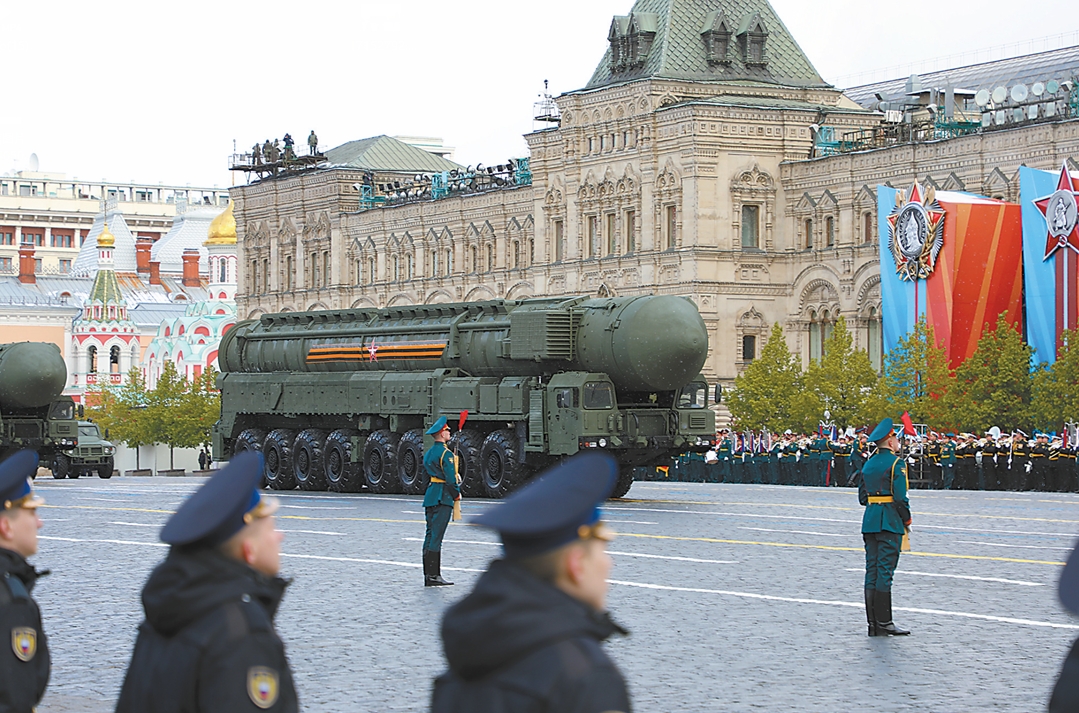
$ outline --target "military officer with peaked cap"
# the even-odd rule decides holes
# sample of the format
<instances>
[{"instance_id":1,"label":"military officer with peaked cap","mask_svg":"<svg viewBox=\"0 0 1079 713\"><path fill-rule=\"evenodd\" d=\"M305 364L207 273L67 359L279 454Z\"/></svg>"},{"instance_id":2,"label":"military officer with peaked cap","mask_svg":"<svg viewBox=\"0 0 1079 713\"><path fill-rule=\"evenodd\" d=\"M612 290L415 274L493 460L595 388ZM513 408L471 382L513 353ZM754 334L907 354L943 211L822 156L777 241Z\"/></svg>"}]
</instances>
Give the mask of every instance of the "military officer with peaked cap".
<instances>
[{"instance_id":1,"label":"military officer with peaked cap","mask_svg":"<svg viewBox=\"0 0 1079 713\"><path fill-rule=\"evenodd\" d=\"M298 711L297 697L283 643L275 631L273 620L288 582L279 577L281 532L276 529L273 515L278 505L275 499L262 497L258 488L263 466L261 453L243 452L235 457L181 506L160 531L161 540L171 546L167 557L151 574L141 594L145 613L117 705L117 713L144 713L148 711L213 712L230 713L267 710L282 713Z\"/></svg>"},{"instance_id":2,"label":"military officer with peaked cap","mask_svg":"<svg viewBox=\"0 0 1079 713\"><path fill-rule=\"evenodd\" d=\"M1050 713L1073 713L1079 710L1079 638L1074 643L1062 666L1060 674L1051 696L1048 709ZM1066 609L1074 614L1079 614L1079 547L1076 547L1071 554L1061 575L1058 591L1060 600Z\"/></svg>"},{"instance_id":3,"label":"military officer with peaked cap","mask_svg":"<svg viewBox=\"0 0 1079 713\"><path fill-rule=\"evenodd\" d=\"M425 586L445 586L454 584L442 578L440 570L442 542L453 512L454 502L460 499L460 485L458 481L456 458L447 446L451 436L446 417L442 416L426 431L426 435L431 435L436 443L424 453L423 464L430 478L423 502L425 511L426 529L422 552Z\"/></svg>"},{"instance_id":4,"label":"military officer with peaked cap","mask_svg":"<svg viewBox=\"0 0 1079 713\"><path fill-rule=\"evenodd\" d=\"M26 558L37 553L38 541L37 531L42 525L36 510L44 501L33 493L30 477L37 472L39 458L37 452L25 450L16 453L0 463L0 586L0 671L0 710L4 713L30 713L44 695L50 674L50 657L47 640L42 625L40 610L31 593L38 578L48 573L36 571Z\"/></svg>"},{"instance_id":5,"label":"military officer with peaked cap","mask_svg":"<svg viewBox=\"0 0 1079 713\"><path fill-rule=\"evenodd\" d=\"M865 508L861 529L866 553L865 600L869 636L883 636L906 635L911 632L897 628L892 621L891 589L894 572L898 563L903 535L910 530L911 516L907 494L908 485L905 461L897 455L900 447L891 418L884 418L869 435L869 440L877 444L878 450L864 463L859 490L859 501Z\"/></svg>"},{"instance_id":6,"label":"military officer with peaked cap","mask_svg":"<svg viewBox=\"0 0 1079 713\"><path fill-rule=\"evenodd\" d=\"M612 564L605 545L614 535L599 519L599 506L612 492L619 469L614 460L605 454L590 452L576 456L545 473L472 522L499 532L505 556L492 562L471 593L447 611L442 621L442 638L449 669L435 681L431 710L435 713L611 713L632 710L623 676L599 644L614 633L626 634L606 613L607 578Z\"/></svg>"}]
</instances>

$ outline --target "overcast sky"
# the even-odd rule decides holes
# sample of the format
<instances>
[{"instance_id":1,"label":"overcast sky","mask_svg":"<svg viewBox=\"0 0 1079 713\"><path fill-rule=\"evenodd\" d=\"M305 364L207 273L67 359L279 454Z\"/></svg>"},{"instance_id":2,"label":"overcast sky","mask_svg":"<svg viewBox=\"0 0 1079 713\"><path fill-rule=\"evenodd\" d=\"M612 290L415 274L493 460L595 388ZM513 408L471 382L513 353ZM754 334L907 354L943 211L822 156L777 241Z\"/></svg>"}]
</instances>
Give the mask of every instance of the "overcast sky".
<instances>
[{"instance_id":1,"label":"overcast sky","mask_svg":"<svg viewBox=\"0 0 1079 713\"><path fill-rule=\"evenodd\" d=\"M326 147L378 134L438 136L455 149L462 164L497 163L526 153L522 134L532 130L531 107L547 78L555 94L583 87L603 54L611 16L629 12L633 0L548 0L539 4L511 0L456 0L253 2L187 0L177 3L115 1L104 3L58 1L5 3L2 45L7 62L0 91L0 173L27 168L30 152L38 154L41 169L83 179L228 186L234 177L225 168L235 140L241 150L289 131L301 145L312 128ZM1049 46L1079 44L1079 19L1073 0L1044 0L1027 7L1010 0L984 0L976 4L915 0L887 4L862 0L772 0L777 12L824 78L843 87L911 73L911 64L952 55L947 67L987 60L973 51L1010 45L1008 56L1045 48L1028 41L1062 33ZM884 68L894 70L865 77L852 74Z\"/></svg>"}]
</instances>

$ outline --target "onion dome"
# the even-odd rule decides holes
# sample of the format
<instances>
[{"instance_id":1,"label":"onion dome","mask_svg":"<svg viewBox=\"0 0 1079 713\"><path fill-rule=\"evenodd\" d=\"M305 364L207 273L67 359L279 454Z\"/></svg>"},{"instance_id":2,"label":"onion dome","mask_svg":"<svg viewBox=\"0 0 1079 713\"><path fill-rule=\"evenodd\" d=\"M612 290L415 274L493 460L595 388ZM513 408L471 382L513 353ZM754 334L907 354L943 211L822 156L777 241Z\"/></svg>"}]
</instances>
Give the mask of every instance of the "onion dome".
<instances>
[{"instance_id":1,"label":"onion dome","mask_svg":"<svg viewBox=\"0 0 1079 713\"><path fill-rule=\"evenodd\" d=\"M237 241L237 228L233 210L234 203L230 200L227 209L215 218L211 223L208 230L208 237L204 244L207 245L235 245Z\"/></svg>"}]
</instances>

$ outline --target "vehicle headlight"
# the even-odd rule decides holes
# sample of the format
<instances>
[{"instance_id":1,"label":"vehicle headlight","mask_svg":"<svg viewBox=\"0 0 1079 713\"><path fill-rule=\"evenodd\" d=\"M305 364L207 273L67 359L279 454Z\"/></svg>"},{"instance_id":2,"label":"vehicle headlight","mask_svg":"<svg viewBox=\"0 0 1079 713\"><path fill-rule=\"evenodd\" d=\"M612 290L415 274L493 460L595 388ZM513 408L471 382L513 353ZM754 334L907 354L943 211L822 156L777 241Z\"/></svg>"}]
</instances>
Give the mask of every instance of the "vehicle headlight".
<instances>
[{"instance_id":1,"label":"vehicle headlight","mask_svg":"<svg viewBox=\"0 0 1079 713\"><path fill-rule=\"evenodd\" d=\"M111 455L115 453L115 448L113 447L106 447L104 450L107 455Z\"/></svg>"},{"instance_id":2,"label":"vehicle headlight","mask_svg":"<svg viewBox=\"0 0 1079 713\"><path fill-rule=\"evenodd\" d=\"M598 442L599 446L602 447L606 447L607 445L607 440L604 438L600 438Z\"/></svg>"}]
</instances>

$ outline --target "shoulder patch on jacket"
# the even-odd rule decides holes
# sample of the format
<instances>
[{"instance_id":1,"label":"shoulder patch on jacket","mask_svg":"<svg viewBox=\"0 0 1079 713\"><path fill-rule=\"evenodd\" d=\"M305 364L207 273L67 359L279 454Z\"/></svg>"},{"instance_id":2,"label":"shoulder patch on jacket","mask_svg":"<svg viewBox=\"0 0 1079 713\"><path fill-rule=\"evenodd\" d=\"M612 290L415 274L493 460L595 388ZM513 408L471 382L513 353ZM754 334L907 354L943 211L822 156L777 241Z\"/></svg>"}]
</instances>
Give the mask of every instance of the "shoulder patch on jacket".
<instances>
[{"instance_id":1,"label":"shoulder patch on jacket","mask_svg":"<svg viewBox=\"0 0 1079 713\"><path fill-rule=\"evenodd\" d=\"M276 703L279 695L279 680L277 671L270 667L252 667L248 669L247 688L250 699L259 709L268 709Z\"/></svg>"},{"instance_id":2,"label":"shoulder patch on jacket","mask_svg":"<svg viewBox=\"0 0 1079 713\"><path fill-rule=\"evenodd\" d=\"M28 662L34 658L37 650L37 634L36 630L30 627L14 627L11 633L12 648L15 655L20 661Z\"/></svg>"}]
</instances>

